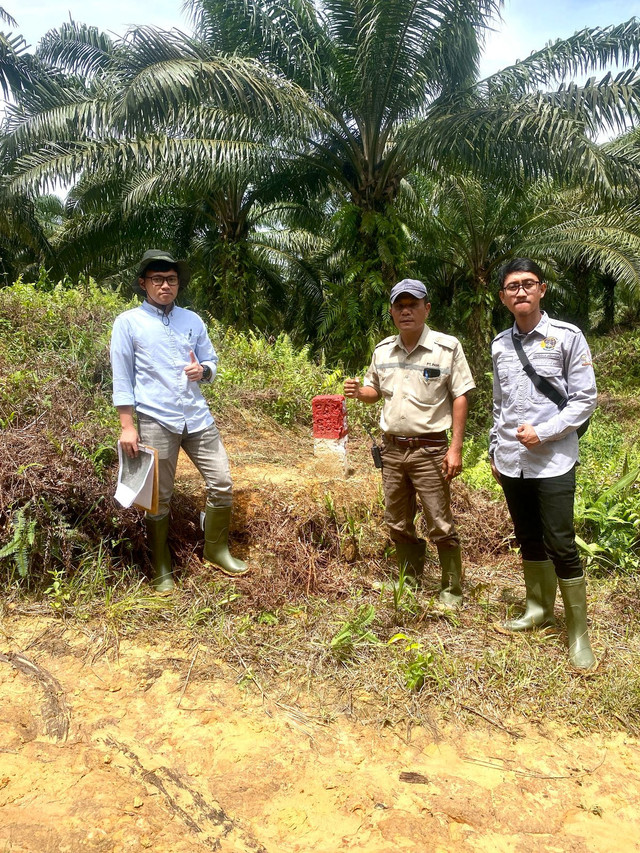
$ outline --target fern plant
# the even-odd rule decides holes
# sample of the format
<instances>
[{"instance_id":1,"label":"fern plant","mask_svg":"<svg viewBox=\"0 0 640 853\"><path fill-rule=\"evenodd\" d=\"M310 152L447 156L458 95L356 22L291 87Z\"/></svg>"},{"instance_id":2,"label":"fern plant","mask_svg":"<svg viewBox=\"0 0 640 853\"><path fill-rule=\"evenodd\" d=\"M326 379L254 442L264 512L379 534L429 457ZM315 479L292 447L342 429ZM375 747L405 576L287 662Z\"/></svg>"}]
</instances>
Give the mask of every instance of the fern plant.
<instances>
[{"instance_id":1,"label":"fern plant","mask_svg":"<svg viewBox=\"0 0 640 853\"><path fill-rule=\"evenodd\" d=\"M27 503L13 514L11 525L12 538L0 550L0 559L12 558L20 577L25 578L28 573L30 553L35 541L36 521L28 518L27 511L29 504Z\"/></svg>"}]
</instances>

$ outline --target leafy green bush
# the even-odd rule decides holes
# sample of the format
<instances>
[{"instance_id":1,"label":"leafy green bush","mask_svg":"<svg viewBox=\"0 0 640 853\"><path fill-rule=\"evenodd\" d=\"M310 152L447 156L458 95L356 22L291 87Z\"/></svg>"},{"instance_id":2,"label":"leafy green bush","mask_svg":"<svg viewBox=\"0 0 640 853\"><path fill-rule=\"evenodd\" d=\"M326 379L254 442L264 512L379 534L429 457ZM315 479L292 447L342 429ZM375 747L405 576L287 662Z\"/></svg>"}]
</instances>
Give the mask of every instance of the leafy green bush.
<instances>
[{"instance_id":1,"label":"leafy green bush","mask_svg":"<svg viewBox=\"0 0 640 853\"><path fill-rule=\"evenodd\" d=\"M637 572L640 567L640 453L633 428L598 410L594 416L589 429L580 442L581 464L578 470L576 508L575 512L579 546L591 564L609 571Z\"/></svg>"},{"instance_id":2,"label":"leafy green bush","mask_svg":"<svg viewBox=\"0 0 640 853\"><path fill-rule=\"evenodd\" d=\"M623 394L632 394L640 388L640 329L617 331L602 337L589 338L599 387L606 387L607 391Z\"/></svg>"},{"instance_id":3,"label":"leafy green bush","mask_svg":"<svg viewBox=\"0 0 640 853\"><path fill-rule=\"evenodd\" d=\"M61 283L49 290L41 290L37 285L25 283L19 280L15 285L0 290L0 326L3 330L3 348L7 356L18 363L21 356L31 355L35 352L64 350L79 363L90 360L107 345L112 319L128 306L117 293L101 289L92 281L84 288L65 287Z\"/></svg>"},{"instance_id":4,"label":"leafy green bush","mask_svg":"<svg viewBox=\"0 0 640 853\"><path fill-rule=\"evenodd\" d=\"M308 347L297 349L286 334L282 333L276 338L269 338L256 332L240 333L231 328L224 328L213 320L209 327L212 340L220 359L218 373L211 391L212 406L217 410L227 408L256 408L265 412L277 422L286 426L296 423L309 423L311 419L311 398L317 394L338 393L343 376L339 370L331 372L311 360Z\"/></svg>"},{"instance_id":5,"label":"leafy green bush","mask_svg":"<svg viewBox=\"0 0 640 853\"><path fill-rule=\"evenodd\" d=\"M502 496L502 489L492 475L487 447L488 443L487 438L475 438L471 436L466 439L463 446L463 470L460 478L472 489L483 489L498 499Z\"/></svg>"}]
</instances>

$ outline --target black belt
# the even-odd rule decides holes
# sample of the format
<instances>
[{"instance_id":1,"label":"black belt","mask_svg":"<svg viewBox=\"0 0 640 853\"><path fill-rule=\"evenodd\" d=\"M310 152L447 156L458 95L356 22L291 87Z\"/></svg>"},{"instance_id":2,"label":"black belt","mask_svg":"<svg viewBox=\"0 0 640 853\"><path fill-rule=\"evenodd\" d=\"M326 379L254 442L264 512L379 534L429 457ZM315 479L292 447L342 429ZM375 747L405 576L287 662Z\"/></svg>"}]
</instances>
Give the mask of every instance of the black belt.
<instances>
[{"instance_id":1,"label":"black belt","mask_svg":"<svg viewBox=\"0 0 640 853\"><path fill-rule=\"evenodd\" d=\"M423 434L419 436L402 436L385 433L385 438L392 443L400 447L441 446L447 444L447 435L445 431Z\"/></svg>"}]
</instances>

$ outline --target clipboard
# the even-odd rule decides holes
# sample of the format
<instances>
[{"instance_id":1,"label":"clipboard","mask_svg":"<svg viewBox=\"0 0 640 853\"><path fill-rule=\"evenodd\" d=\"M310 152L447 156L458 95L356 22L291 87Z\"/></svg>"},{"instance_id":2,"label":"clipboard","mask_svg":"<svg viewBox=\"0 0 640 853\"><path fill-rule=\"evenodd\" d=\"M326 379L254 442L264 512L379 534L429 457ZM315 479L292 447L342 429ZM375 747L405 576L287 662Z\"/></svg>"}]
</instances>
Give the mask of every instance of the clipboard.
<instances>
[{"instance_id":1,"label":"clipboard","mask_svg":"<svg viewBox=\"0 0 640 853\"><path fill-rule=\"evenodd\" d=\"M138 456L131 458L123 451L119 441L118 443L119 471L115 499L124 507L134 506L153 515L157 514L159 497L159 478L158 451L153 446L138 444Z\"/></svg>"}]
</instances>

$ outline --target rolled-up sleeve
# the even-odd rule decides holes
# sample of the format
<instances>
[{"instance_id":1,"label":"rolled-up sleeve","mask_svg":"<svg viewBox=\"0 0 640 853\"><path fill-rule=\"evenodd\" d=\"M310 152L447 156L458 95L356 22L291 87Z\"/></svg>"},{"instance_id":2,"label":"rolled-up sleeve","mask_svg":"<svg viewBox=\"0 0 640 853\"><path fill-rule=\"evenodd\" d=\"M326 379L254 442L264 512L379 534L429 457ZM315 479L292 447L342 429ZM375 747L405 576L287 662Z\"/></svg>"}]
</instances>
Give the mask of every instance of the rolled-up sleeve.
<instances>
[{"instance_id":1,"label":"rolled-up sleeve","mask_svg":"<svg viewBox=\"0 0 640 853\"><path fill-rule=\"evenodd\" d=\"M363 384L366 387L372 387L380 394L380 381L375 356L375 354L364 377Z\"/></svg>"},{"instance_id":2,"label":"rolled-up sleeve","mask_svg":"<svg viewBox=\"0 0 640 853\"><path fill-rule=\"evenodd\" d=\"M205 381L211 383L217 374L218 356L211 342L205 325L203 322L198 332L194 353L198 361L202 365L208 365L211 370L211 376Z\"/></svg>"},{"instance_id":3,"label":"rolled-up sleeve","mask_svg":"<svg viewBox=\"0 0 640 853\"><path fill-rule=\"evenodd\" d=\"M133 340L127 319L121 316L115 319L112 331L110 349L110 357L113 375L113 406L135 406L134 388L135 378L135 356Z\"/></svg>"}]
</instances>

